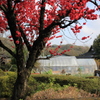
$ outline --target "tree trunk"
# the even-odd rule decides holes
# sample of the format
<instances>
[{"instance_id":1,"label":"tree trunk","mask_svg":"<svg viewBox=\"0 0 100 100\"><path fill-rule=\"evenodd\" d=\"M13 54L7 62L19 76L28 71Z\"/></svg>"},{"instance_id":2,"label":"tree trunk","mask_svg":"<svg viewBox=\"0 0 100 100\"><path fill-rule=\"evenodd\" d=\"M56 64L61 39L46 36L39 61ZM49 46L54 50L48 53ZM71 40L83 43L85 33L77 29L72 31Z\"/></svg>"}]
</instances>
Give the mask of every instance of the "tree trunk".
<instances>
[{"instance_id":1,"label":"tree trunk","mask_svg":"<svg viewBox=\"0 0 100 100\"><path fill-rule=\"evenodd\" d=\"M38 41L37 40L38 45L35 45L35 49L33 49L29 54L29 56L26 62L24 59L24 56L22 50L23 52L23 48L22 47L18 47L16 50L17 57L16 58L18 71L17 72L17 77L14 87L13 94L11 100L14 100L25 99L27 95L27 84L30 74L31 76L31 71L33 67L35 62L36 62L36 58L39 58L37 57L41 54L40 53L44 46L43 43L45 42L42 42L42 43ZM42 44L40 46L39 43L40 43Z\"/></svg>"},{"instance_id":2,"label":"tree trunk","mask_svg":"<svg viewBox=\"0 0 100 100\"><path fill-rule=\"evenodd\" d=\"M11 100L16 100L23 99L24 100L26 96L27 90L27 82L30 75L30 72L29 74L28 70L25 69L25 70L19 73L18 73L16 81L14 87L13 94L11 98Z\"/></svg>"}]
</instances>

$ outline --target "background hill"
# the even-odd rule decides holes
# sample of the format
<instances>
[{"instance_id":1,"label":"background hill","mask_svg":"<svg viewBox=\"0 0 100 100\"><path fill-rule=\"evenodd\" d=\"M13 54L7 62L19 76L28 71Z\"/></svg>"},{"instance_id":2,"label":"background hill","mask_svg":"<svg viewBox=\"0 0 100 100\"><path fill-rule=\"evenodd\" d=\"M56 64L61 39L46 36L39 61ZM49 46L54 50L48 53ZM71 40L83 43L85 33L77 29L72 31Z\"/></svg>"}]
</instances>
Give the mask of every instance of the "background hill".
<instances>
[{"instance_id":1,"label":"background hill","mask_svg":"<svg viewBox=\"0 0 100 100\"><path fill-rule=\"evenodd\" d=\"M58 49L57 53L61 53L63 50L67 50L69 49L71 50L64 53L65 54L75 56L76 56L86 53L89 49L89 47L87 46L80 46L69 44L65 45L61 45L61 48ZM42 53L43 54L44 52L44 55L49 55L50 54L49 51L50 50L52 49L53 50L59 46L57 45L52 45L48 50L45 48ZM72 47L72 48L71 49L71 47Z\"/></svg>"},{"instance_id":2,"label":"background hill","mask_svg":"<svg viewBox=\"0 0 100 100\"><path fill-rule=\"evenodd\" d=\"M65 45L61 45L61 48L58 49L57 53L61 53L63 50L67 50L70 49L70 51L69 51L63 54L65 54L75 56L76 56L86 53L89 49L89 47L87 46L80 46L69 44ZM0 37L0 40L8 47L12 50L14 50L13 46L14 47L13 41L12 43L9 39ZM52 46L47 49L47 48L44 49L41 55L50 55L49 50L53 49L51 50L53 50L59 46L57 45L52 45ZM0 54L4 54L9 55L9 53L7 53L4 49L0 48ZM74 46L73 47L73 48L70 47Z\"/></svg>"},{"instance_id":3,"label":"background hill","mask_svg":"<svg viewBox=\"0 0 100 100\"><path fill-rule=\"evenodd\" d=\"M0 37L0 40L8 47L12 50L14 50L13 46L14 47L13 41L12 43L9 39ZM11 55L6 51L0 47L0 54L10 55L9 56Z\"/></svg>"}]
</instances>

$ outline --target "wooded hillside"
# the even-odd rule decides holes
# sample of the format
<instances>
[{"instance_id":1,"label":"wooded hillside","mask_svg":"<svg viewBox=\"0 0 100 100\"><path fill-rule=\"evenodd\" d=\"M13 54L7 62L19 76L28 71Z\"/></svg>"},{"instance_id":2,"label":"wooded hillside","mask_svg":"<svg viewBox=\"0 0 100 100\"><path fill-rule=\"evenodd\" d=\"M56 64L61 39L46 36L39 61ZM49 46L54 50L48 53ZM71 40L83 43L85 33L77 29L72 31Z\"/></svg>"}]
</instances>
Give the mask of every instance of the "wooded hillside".
<instances>
[{"instance_id":1,"label":"wooded hillside","mask_svg":"<svg viewBox=\"0 0 100 100\"><path fill-rule=\"evenodd\" d=\"M64 54L75 56L76 56L86 53L89 49L89 47L87 46L80 46L69 44L65 45L61 45L57 52L58 53L60 53L64 50L70 50L66 52ZM2 40L4 44L12 50L14 50L14 45L10 40L6 38L1 38L0 36L0 40ZM52 49L53 50L59 46L57 45L53 45L47 49L47 47L43 50L42 55L50 55L49 49L50 51ZM0 54L7 54L8 56L8 53L4 50L1 48L0 49ZM72 47L72 48L71 49L71 47Z\"/></svg>"},{"instance_id":2,"label":"wooded hillside","mask_svg":"<svg viewBox=\"0 0 100 100\"><path fill-rule=\"evenodd\" d=\"M64 50L69 50L63 54L65 54L69 55L76 56L86 53L89 49L89 47L87 46L80 46L69 44L65 45L60 45L62 46L58 49L59 50L55 52L60 53ZM59 46L57 45L52 45L51 47L47 49L47 48L44 49L42 53L43 56L43 54L46 55L50 55L50 54L49 50L53 50L57 48Z\"/></svg>"},{"instance_id":3,"label":"wooded hillside","mask_svg":"<svg viewBox=\"0 0 100 100\"><path fill-rule=\"evenodd\" d=\"M14 50L14 46L13 41L12 43L9 39L0 37L0 39L5 45L6 46L8 47L12 50ZM0 54L10 55L9 56L11 55L6 51L4 49L0 48Z\"/></svg>"}]
</instances>

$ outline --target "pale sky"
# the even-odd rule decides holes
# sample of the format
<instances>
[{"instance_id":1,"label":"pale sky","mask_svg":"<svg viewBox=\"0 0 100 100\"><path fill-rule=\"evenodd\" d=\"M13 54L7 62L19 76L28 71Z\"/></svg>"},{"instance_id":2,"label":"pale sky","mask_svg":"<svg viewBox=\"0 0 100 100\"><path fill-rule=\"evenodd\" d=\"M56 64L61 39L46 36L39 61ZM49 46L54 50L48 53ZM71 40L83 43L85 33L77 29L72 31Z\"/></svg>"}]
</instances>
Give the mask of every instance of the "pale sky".
<instances>
[{"instance_id":1,"label":"pale sky","mask_svg":"<svg viewBox=\"0 0 100 100\"><path fill-rule=\"evenodd\" d=\"M82 26L84 27L82 28L80 33L77 33L77 39L71 30L69 29L71 28L64 29L62 33L62 31L59 33L57 34L63 34L63 33L67 35L65 36L64 34L62 38L52 40L52 44L59 44L61 40L63 40L63 44L73 44L75 42L75 38L77 40L75 44L78 45L88 46L92 45L94 40L100 33L100 19L96 20L88 20L86 24L87 25ZM81 40L82 36L83 38L85 36L89 36L91 37L85 40Z\"/></svg>"},{"instance_id":2,"label":"pale sky","mask_svg":"<svg viewBox=\"0 0 100 100\"><path fill-rule=\"evenodd\" d=\"M62 40L63 42L63 44L73 44L75 42L76 45L89 46L91 46L92 45L94 40L100 33L100 18L96 20L87 20L86 25L83 26L82 24L86 21L85 20L81 20L79 21L80 23L83 27L81 30L81 32L77 34L77 38L72 31L71 31L69 26L67 29L61 30L62 31L56 34L60 35L63 35L63 37L58 39L59 38L55 39L54 39L50 41L52 44L56 44L59 45ZM86 5L92 9L94 9L95 8L93 4L91 3L89 3ZM83 38L85 36L89 36L91 37L85 40L81 40L82 36ZM100 11L95 12L100 15Z\"/></svg>"},{"instance_id":3,"label":"pale sky","mask_svg":"<svg viewBox=\"0 0 100 100\"><path fill-rule=\"evenodd\" d=\"M91 46L92 45L94 40L100 33L100 18L96 20L87 20L86 25L85 24L81 30L81 32L77 34L78 39L77 40L75 44L78 45L87 46ZM63 44L73 44L74 43L76 38L72 31L71 32L70 28L65 29L63 32L62 31L59 33L57 34L63 34L64 31L64 35L65 33L66 35L67 36L63 35L62 40L63 38ZM55 39L51 42L54 44L59 44L60 43L59 40L61 41L61 39L56 40L58 39L55 40ZM87 6L89 6L92 10L94 7L94 5L90 3L88 3ZM90 36L90 38L85 40L81 40L82 36L83 38L85 36ZM80 23L82 26L82 22L86 21L85 20L81 20ZM100 11L96 12L96 13L100 15Z\"/></svg>"}]
</instances>

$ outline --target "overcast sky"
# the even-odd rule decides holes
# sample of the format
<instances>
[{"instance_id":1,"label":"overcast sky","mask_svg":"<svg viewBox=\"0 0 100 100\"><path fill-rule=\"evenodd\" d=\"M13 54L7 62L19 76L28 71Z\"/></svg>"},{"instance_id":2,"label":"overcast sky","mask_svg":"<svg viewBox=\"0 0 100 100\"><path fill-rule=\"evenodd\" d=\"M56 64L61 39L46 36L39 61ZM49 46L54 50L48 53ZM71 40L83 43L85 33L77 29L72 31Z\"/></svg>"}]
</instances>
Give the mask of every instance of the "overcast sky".
<instances>
[{"instance_id":1,"label":"overcast sky","mask_svg":"<svg viewBox=\"0 0 100 100\"><path fill-rule=\"evenodd\" d=\"M96 20L94 20L92 21L88 20L86 25L84 25L80 33L77 33L77 37L75 37L75 36L71 30L69 29L71 28L69 28L62 30L61 31L59 34L63 34L63 37L61 38L52 40L52 43L55 44L59 44L61 40L62 42L63 40L63 44L73 44L75 41L76 46L77 45L89 46L92 45L94 40L100 33L100 19ZM89 36L91 37L85 40L81 40L82 36L83 38L85 36ZM65 33L66 35L67 36L64 35Z\"/></svg>"}]
</instances>

